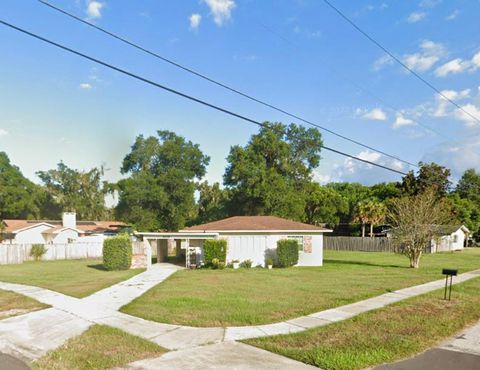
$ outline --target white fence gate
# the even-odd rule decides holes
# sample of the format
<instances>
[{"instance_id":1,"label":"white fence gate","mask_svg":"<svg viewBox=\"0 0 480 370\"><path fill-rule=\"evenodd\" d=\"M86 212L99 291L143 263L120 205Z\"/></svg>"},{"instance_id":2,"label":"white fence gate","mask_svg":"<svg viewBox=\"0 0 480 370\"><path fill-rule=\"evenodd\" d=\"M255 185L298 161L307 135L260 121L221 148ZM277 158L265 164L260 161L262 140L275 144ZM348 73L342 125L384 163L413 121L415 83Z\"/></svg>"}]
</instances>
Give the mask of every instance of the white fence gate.
<instances>
[{"instance_id":1,"label":"white fence gate","mask_svg":"<svg viewBox=\"0 0 480 370\"><path fill-rule=\"evenodd\" d=\"M47 251L41 260L57 260L80 259L98 258L102 257L103 242L74 242L76 243L60 244L46 244L45 247ZM0 264L20 264L26 261L34 259L29 255L33 244L0 244Z\"/></svg>"}]
</instances>

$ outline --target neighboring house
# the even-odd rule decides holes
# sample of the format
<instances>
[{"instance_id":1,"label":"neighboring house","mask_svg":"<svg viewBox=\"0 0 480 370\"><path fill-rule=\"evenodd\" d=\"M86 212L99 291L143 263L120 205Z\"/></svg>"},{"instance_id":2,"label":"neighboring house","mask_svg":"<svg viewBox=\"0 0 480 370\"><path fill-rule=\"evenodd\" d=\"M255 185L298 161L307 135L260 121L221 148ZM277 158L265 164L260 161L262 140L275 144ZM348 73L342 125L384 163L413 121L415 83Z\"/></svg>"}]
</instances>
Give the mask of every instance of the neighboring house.
<instances>
[{"instance_id":1,"label":"neighboring house","mask_svg":"<svg viewBox=\"0 0 480 370\"><path fill-rule=\"evenodd\" d=\"M116 234L127 226L124 223L115 221L77 221L75 212L65 212L62 216L62 220L15 220L11 219L3 220L3 243L18 244L57 244L71 243L75 241L92 242L100 242L107 236Z\"/></svg>"},{"instance_id":2,"label":"neighboring house","mask_svg":"<svg viewBox=\"0 0 480 370\"><path fill-rule=\"evenodd\" d=\"M439 230L440 237L436 239L432 240L430 247L431 253L446 251L450 251L459 250L463 249L466 245L470 233L469 229L462 225L457 225L453 226L438 226Z\"/></svg>"},{"instance_id":3,"label":"neighboring house","mask_svg":"<svg viewBox=\"0 0 480 370\"><path fill-rule=\"evenodd\" d=\"M242 261L251 260L254 266L264 266L266 258L275 257L278 239L294 239L298 241L299 247L299 257L298 266L321 266L323 262L323 234L333 230L272 216L237 216L187 228L175 233L139 233L144 239L156 244L158 260L160 261L167 255L168 241L175 240L178 254L181 250L185 250L187 267L190 263L199 264L203 262L203 241L207 239L227 239L227 263L236 260Z\"/></svg>"}]
</instances>

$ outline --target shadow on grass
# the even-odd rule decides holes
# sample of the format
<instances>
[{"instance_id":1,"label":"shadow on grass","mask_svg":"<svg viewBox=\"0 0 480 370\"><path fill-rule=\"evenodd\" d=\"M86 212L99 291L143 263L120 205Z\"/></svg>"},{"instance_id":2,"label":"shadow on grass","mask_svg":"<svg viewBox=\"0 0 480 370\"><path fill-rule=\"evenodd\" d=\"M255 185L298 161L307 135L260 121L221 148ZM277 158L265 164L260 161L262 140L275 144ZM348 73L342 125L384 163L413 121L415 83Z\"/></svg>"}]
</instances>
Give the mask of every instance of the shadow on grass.
<instances>
[{"instance_id":1,"label":"shadow on grass","mask_svg":"<svg viewBox=\"0 0 480 370\"><path fill-rule=\"evenodd\" d=\"M108 271L104 266L104 265L100 263L101 264L95 264L89 265L86 267L91 268L102 271Z\"/></svg>"},{"instance_id":2,"label":"shadow on grass","mask_svg":"<svg viewBox=\"0 0 480 370\"><path fill-rule=\"evenodd\" d=\"M324 263L340 264L364 266L381 267L397 268L404 269L410 269L410 267L403 265L386 264L357 261L340 260L330 259L324 259Z\"/></svg>"}]
</instances>

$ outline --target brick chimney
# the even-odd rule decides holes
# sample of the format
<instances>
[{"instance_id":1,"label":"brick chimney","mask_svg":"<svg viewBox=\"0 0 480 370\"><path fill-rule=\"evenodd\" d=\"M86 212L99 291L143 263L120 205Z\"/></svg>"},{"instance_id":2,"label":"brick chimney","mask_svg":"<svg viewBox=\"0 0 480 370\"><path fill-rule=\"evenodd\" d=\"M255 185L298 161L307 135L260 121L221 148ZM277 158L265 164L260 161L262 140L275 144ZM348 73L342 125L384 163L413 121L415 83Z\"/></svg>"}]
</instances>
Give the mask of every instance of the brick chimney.
<instances>
[{"instance_id":1,"label":"brick chimney","mask_svg":"<svg viewBox=\"0 0 480 370\"><path fill-rule=\"evenodd\" d=\"M63 227L71 228L76 229L76 213L74 212L64 212L62 215L62 223Z\"/></svg>"}]
</instances>

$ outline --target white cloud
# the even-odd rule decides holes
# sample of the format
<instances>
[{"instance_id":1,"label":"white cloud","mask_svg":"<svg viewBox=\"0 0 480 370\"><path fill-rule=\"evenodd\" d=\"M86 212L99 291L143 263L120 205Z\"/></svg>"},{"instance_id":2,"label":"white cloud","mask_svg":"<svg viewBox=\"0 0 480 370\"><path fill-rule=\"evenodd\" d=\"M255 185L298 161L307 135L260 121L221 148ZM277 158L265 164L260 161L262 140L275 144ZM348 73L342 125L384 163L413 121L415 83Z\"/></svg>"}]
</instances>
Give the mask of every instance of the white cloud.
<instances>
[{"instance_id":1,"label":"white cloud","mask_svg":"<svg viewBox=\"0 0 480 370\"><path fill-rule=\"evenodd\" d=\"M473 72L480 68L480 52L477 52L471 59L465 60L461 58L457 58L450 61L444 64L436 69L435 74L438 77L444 77L450 74L456 74L466 72Z\"/></svg>"},{"instance_id":2,"label":"white cloud","mask_svg":"<svg viewBox=\"0 0 480 370\"><path fill-rule=\"evenodd\" d=\"M457 8L456 10L455 10L446 17L445 19L449 21L454 20L459 16L460 12Z\"/></svg>"},{"instance_id":3,"label":"white cloud","mask_svg":"<svg viewBox=\"0 0 480 370\"><path fill-rule=\"evenodd\" d=\"M79 86L79 88L84 90L88 90L92 89L92 85L89 83L81 83Z\"/></svg>"},{"instance_id":4,"label":"white cloud","mask_svg":"<svg viewBox=\"0 0 480 370\"><path fill-rule=\"evenodd\" d=\"M420 7L425 8L433 8L439 4L440 4L442 0L422 0L419 4Z\"/></svg>"},{"instance_id":5,"label":"white cloud","mask_svg":"<svg viewBox=\"0 0 480 370\"><path fill-rule=\"evenodd\" d=\"M221 26L227 21L231 18L231 14L233 10L236 6L235 0L202 0L210 9L212 15L216 24L219 26Z\"/></svg>"},{"instance_id":6,"label":"white cloud","mask_svg":"<svg viewBox=\"0 0 480 370\"><path fill-rule=\"evenodd\" d=\"M404 115L400 113L398 113L397 112L395 121L392 126L395 129L406 126L410 126L415 124L416 123L412 120L404 117Z\"/></svg>"},{"instance_id":7,"label":"white cloud","mask_svg":"<svg viewBox=\"0 0 480 370\"><path fill-rule=\"evenodd\" d=\"M393 58L389 55L387 53L376 60L373 65L373 70L376 71L377 71L388 65L392 65L394 62Z\"/></svg>"},{"instance_id":8,"label":"white cloud","mask_svg":"<svg viewBox=\"0 0 480 370\"><path fill-rule=\"evenodd\" d=\"M463 72L469 68L470 64L468 61L465 61L460 58L456 58L442 65L435 70L435 75L438 77L444 77L451 73L455 74Z\"/></svg>"},{"instance_id":9,"label":"white cloud","mask_svg":"<svg viewBox=\"0 0 480 370\"><path fill-rule=\"evenodd\" d=\"M190 28L192 29L196 29L199 27L202 17L200 14L194 13L196 14L192 14L189 18L190 24Z\"/></svg>"},{"instance_id":10,"label":"white cloud","mask_svg":"<svg viewBox=\"0 0 480 370\"><path fill-rule=\"evenodd\" d=\"M374 108L374 109L367 111L363 111L359 109L357 109L357 115L362 115L360 116L364 119L380 121L384 121L388 118L387 117L386 113L380 108Z\"/></svg>"},{"instance_id":11,"label":"white cloud","mask_svg":"<svg viewBox=\"0 0 480 370\"><path fill-rule=\"evenodd\" d=\"M89 18L95 19L96 18L101 18L102 16L102 8L103 10L105 4L101 2L94 0L87 0L87 7L86 12Z\"/></svg>"},{"instance_id":12,"label":"white cloud","mask_svg":"<svg viewBox=\"0 0 480 370\"><path fill-rule=\"evenodd\" d=\"M413 12L408 16L407 21L409 23L416 23L422 20L426 17L426 13L424 12Z\"/></svg>"},{"instance_id":13,"label":"white cloud","mask_svg":"<svg viewBox=\"0 0 480 370\"><path fill-rule=\"evenodd\" d=\"M0 137L3 137L8 135L9 133L8 131L4 129L0 129Z\"/></svg>"},{"instance_id":14,"label":"white cloud","mask_svg":"<svg viewBox=\"0 0 480 370\"><path fill-rule=\"evenodd\" d=\"M391 181L398 180L400 175L393 173L370 164L362 162L349 158L344 160L341 165L336 165L334 169L335 178L334 181L338 181L359 182L363 184L370 185L383 181ZM365 150L357 154L356 157L365 160L401 171L406 171L405 166L401 161L387 157L378 153L369 150Z\"/></svg>"},{"instance_id":15,"label":"white cloud","mask_svg":"<svg viewBox=\"0 0 480 370\"><path fill-rule=\"evenodd\" d=\"M437 103L432 115L435 117L444 117L448 116L450 112L448 109L452 107L450 102L446 99L448 99L452 101L456 101L464 99L468 97L470 93L470 89L465 89L460 91L452 90L445 90L441 91L442 95L438 94L435 96Z\"/></svg>"},{"instance_id":16,"label":"white cloud","mask_svg":"<svg viewBox=\"0 0 480 370\"><path fill-rule=\"evenodd\" d=\"M462 106L460 107L463 109L456 109L454 114L457 119L465 123L468 127L476 126L480 123L477 121L480 120L480 108L473 104L469 103Z\"/></svg>"},{"instance_id":17,"label":"white cloud","mask_svg":"<svg viewBox=\"0 0 480 370\"><path fill-rule=\"evenodd\" d=\"M416 53L410 54L405 54L401 60L411 69L415 71L423 72L427 71L436 64L445 53L445 47L440 43L436 43L430 40L424 40L419 44L420 51Z\"/></svg>"}]
</instances>

